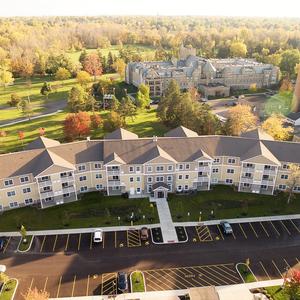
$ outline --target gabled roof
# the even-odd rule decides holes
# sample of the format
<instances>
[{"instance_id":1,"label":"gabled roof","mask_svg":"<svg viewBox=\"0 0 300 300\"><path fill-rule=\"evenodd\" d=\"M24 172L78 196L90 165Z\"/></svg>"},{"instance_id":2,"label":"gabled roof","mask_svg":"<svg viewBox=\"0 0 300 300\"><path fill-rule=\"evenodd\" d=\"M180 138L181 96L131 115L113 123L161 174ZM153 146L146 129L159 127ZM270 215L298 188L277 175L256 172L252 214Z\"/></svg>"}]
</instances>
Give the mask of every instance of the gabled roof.
<instances>
[{"instance_id":1,"label":"gabled roof","mask_svg":"<svg viewBox=\"0 0 300 300\"><path fill-rule=\"evenodd\" d=\"M250 138L258 140L272 140L273 142L274 138L273 137L264 131L260 128L258 128L242 133L241 136L242 137Z\"/></svg>"},{"instance_id":2,"label":"gabled roof","mask_svg":"<svg viewBox=\"0 0 300 300\"><path fill-rule=\"evenodd\" d=\"M104 159L104 163L107 164L126 164L126 163L123 159L119 157L119 155L114 152L113 152Z\"/></svg>"},{"instance_id":3,"label":"gabled roof","mask_svg":"<svg viewBox=\"0 0 300 300\"><path fill-rule=\"evenodd\" d=\"M126 130L122 128L119 128L114 131L110 133L105 136L105 139L112 139L125 140L138 139L138 135L136 135L136 134Z\"/></svg>"},{"instance_id":4,"label":"gabled roof","mask_svg":"<svg viewBox=\"0 0 300 300\"><path fill-rule=\"evenodd\" d=\"M260 141L258 141L254 146L249 149L246 153L241 156L241 160L247 162L252 162L265 164L278 165L282 165L279 161L264 144Z\"/></svg>"},{"instance_id":5,"label":"gabled roof","mask_svg":"<svg viewBox=\"0 0 300 300\"><path fill-rule=\"evenodd\" d=\"M192 155L189 159L190 161L199 160L212 160L214 159L205 152L201 149L200 148L197 152Z\"/></svg>"},{"instance_id":6,"label":"gabled roof","mask_svg":"<svg viewBox=\"0 0 300 300\"><path fill-rule=\"evenodd\" d=\"M157 189L165 189L169 190L169 187L166 183L162 182L156 182L158 183L154 183L152 186L152 189L153 191Z\"/></svg>"},{"instance_id":7,"label":"gabled roof","mask_svg":"<svg viewBox=\"0 0 300 300\"><path fill-rule=\"evenodd\" d=\"M60 142L52 139L47 138L43 136L41 136L39 137L27 145L25 149L28 150L37 149L48 148L60 145Z\"/></svg>"},{"instance_id":8,"label":"gabled roof","mask_svg":"<svg viewBox=\"0 0 300 300\"><path fill-rule=\"evenodd\" d=\"M197 137L198 135L197 133L183 126L179 126L167 132L164 136L167 137Z\"/></svg>"},{"instance_id":9,"label":"gabled roof","mask_svg":"<svg viewBox=\"0 0 300 300\"><path fill-rule=\"evenodd\" d=\"M163 162L172 162L177 163L177 161L172 157L164 150L160 147L160 146L156 145L153 147L143 155L140 158L140 162L143 163L144 163L156 160L160 163Z\"/></svg>"}]
</instances>

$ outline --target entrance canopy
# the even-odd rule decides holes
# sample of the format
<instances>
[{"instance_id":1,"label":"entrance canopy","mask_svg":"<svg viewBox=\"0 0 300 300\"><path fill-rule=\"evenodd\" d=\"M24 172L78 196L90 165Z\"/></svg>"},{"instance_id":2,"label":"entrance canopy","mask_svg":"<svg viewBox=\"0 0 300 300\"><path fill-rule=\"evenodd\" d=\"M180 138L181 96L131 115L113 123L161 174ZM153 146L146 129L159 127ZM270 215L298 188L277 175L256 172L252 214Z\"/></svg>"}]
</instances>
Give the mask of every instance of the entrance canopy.
<instances>
[{"instance_id":1,"label":"entrance canopy","mask_svg":"<svg viewBox=\"0 0 300 300\"><path fill-rule=\"evenodd\" d=\"M166 190L168 191L169 190L169 186L165 183L163 182L159 182L154 184L153 183L152 189L153 191L160 190Z\"/></svg>"}]
</instances>

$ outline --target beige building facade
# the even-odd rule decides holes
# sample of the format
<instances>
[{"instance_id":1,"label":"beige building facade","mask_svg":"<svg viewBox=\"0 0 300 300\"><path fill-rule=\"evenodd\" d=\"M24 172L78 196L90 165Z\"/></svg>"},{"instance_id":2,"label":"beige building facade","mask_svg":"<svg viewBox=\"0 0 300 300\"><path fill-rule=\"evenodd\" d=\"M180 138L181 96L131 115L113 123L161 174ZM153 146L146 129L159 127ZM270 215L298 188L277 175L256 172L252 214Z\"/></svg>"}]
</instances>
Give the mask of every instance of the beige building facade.
<instances>
[{"instance_id":1,"label":"beige building facade","mask_svg":"<svg viewBox=\"0 0 300 300\"><path fill-rule=\"evenodd\" d=\"M87 140L64 144L44 137L39 138L28 145L25 151L0 155L0 211L36 204L43 208L78 200L82 194L92 191L100 191L110 195L117 195L128 193L129 198L149 197L166 198L169 193L189 193L193 191L209 190L213 185L222 184L235 186L238 191L253 193L274 194L275 190L287 190L289 186L289 164L300 164L300 143L274 141L270 136L258 129L245 133L240 137L218 136L199 136L194 132L181 126L170 131L163 137L140 138L135 134L121 128L109 134L102 140ZM300 181L294 188L294 192L300 192Z\"/></svg>"},{"instance_id":2,"label":"beige building facade","mask_svg":"<svg viewBox=\"0 0 300 300\"><path fill-rule=\"evenodd\" d=\"M251 85L255 84L257 88L269 87L278 83L279 77L279 68L270 64L259 63L252 59L231 58L225 59L207 59L196 56L196 51L182 46L179 52L179 60L174 58L170 61L138 62L132 62L127 64L125 78L126 82L137 87L141 84L145 84L149 86L151 96L157 97L162 96L169 83L172 79L177 81L181 89L188 89L193 87L201 90L204 97L215 96L229 96L230 90L239 89L249 89Z\"/></svg>"}]
</instances>

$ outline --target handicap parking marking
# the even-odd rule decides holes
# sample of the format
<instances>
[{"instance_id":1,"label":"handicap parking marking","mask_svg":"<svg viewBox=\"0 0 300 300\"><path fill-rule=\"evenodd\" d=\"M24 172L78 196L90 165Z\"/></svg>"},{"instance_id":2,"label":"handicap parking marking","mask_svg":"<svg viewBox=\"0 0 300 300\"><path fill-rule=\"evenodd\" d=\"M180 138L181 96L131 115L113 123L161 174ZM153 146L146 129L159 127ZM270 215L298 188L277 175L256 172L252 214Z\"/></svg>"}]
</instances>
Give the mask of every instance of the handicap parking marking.
<instances>
[{"instance_id":1,"label":"handicap parking marking","mask_svg":"<svg viewBox=\"0 0 300 300\"><path fill-rule=\"evenodd\" d=\"M141 242L140 231L138 230L127 230L127 246L130 247L139 247L141 246Z\"/></svg>"},{"instance_id":2,"label":"handicap parking marking","mask_svg":"<svg viewBox=\"0 0 300 300\"><path fill-rule=\"evenodd\" d=\"M275 226L272 221L269 221L277 235L280 236L280 234L276 227Z\"/></svg>"},{"instance_id":3,"label":"handicap parking marking","mask_svg":"<svg viewBox=\"0 0 300 300\"><path fill-rule=\"evenodd\" d=\"M101 295L117 295L117 273L104 273L103 275L102 273L101 288Z\"/></svg>"},{"instance_id":4,"label":"handicap parking marking","mask_svg":"<svg viewBox=\"0 0 300 300\"><path fill-rule=\"evenodd\" d=\"M239 227L245 238L246 240L247 238L247 236L241 224L239 222L239 225L238 223Z\"/></svg>"},{"instance_id":5,"label":"handicap parking marking","mask_svg":"<svg viewBox=\"0 0 300 300\"><path fill-rule=\"evenodd\" d=\"M270 237L270 235L266 229L262 222L259 222L261 226L263 229L263 230L267 236L268 237Z\"/></svg>"},{"instance_id":6,"label":"handicap parking marking","mask_svg":"<svg viewBox=\"0 0 300 300\"><path fill-rule=\"evenodd\" d=\"M215 226L217 226L219 233L222 239L223 241L224 239L224 237L221 230L220 226L218 224Z\"/></svg>"},{"instance_id":7,"label":"handicap parking marking","mask_svg":"<svg viewBox=\"0 0 300 300\"><path fill-rule=\"evenodd\" d=\"M287 231L288 235L291 235L291 233L288 229L286 225L284 224L282 220L279 221L286 231Z\"/></svg>"},{"instance_id":8,"label":"handicap parking marking","mask_svg":"<svg viewBox=\"0 0 300 300\"><path fill-rule=\"evenodd\" d=\"M262 269L266 275L269 280L271 280L271 278L267 271L265 267L261 261L259 261L259 263Z\"/></svg>"},{"instance_id":9,"label":"handicap parking marking","mask_svg":"<svg viewBox=\"0 0 300 300\"><path fill-rule=\"evenodd\" d=\"M199 225L201 226L195 226L198 237L200 242L209 242L213 241L213 239L212 237L209 229L208 226L204 225Z\"/></svg>"},{"instance_id":10,"label":"handicap parking marking","mask_svg":"<svg viewBox=\"0 0 300 300\"><path fill-rule=\"evenodd\" d=\"M298 227L293 221L294 220L290 219L289 220L298 233L300 233L300 229Z\"/></svg>"}]
</instances>

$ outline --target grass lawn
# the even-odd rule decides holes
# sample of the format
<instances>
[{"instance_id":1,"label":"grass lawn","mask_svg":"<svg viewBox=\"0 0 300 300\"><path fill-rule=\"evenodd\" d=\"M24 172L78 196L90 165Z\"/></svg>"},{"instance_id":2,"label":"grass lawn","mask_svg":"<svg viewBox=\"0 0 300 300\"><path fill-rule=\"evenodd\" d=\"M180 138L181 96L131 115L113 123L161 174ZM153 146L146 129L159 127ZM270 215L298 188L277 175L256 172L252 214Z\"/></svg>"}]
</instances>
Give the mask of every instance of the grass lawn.
<instances>
[{"instance_id":1,"label":"grass lawn","mask_svg":"<svg viewBox=\"0 0 300 300\"><path fill-rule=\"evenodd\" d=\"M26 207L4 212L1 216L0 231L16 231L22 223L28 230L43 230L52 229L75 228L100 227L107 226L130 225L130 220L128 219L133 212L137 220L133 224L146 224L158 222L158 215L155 207L151 207L148 199L126 199L119 196L104 196L97 192L92 192L84 195L82 200L71 203L40 210L33 207ZM119 223L118 219L118 215L121 219ZM145 219L142 218L145 214Z\"/></svg>"},{"instance_id":2,"label":"grass lawn","mask_svg":"<svg viewBox=\"0 0 300 300\"><path fill-rule=\"evenodd\" d=\"M56 139L62 142L64 141L63 136L63 122L68 112L66 110L55 115L45 117L1 128L7 132L7 136L3 138L0 138L0 153L14 152L15 151L22 150L24 146L39 136L39 128L43 127L46 131L45 137ZM142 137L157 135L160 136L168 130L157 118L155 109L151 109L151 110L138 113L134 120L128 119L127 129L137 134ZM91 138L99 139L103 137L105 133L102 128L100 128L91 132ZM18 131L24 131L25 137L22 144L18 137ZM104 120L107 117L108 111L101 111L101 115Z\"/></svg>"},{"instance_id":3,"label":"grass lawn","mask_svg":"<svg viewBox=\"0 0 300 300\"><path fill-rule=\"evenodd\" d=\"M239 264L238 263L237 268L243 278L244 282L247 283L256 282L256 280L254 276L247 266L248 265L243 264Z\"/></svg>"},{"instance_id":4,"label":"grass lawn","mask_svg":"<svg viewBox=\"0 0 300 300\"><path fill-rule=\"evenodd\" d=\"M293 95L294 94L287 92L283 92L285 93L280 93L272 96L268 99L265 105L265 114L268 116L274 113L285 115L287 115L291 110L291 106Z\"/></svg>"},{"instance_id":5,"label":"grass lawn","mask_svg":"<svg viewBox=\"0 0 300 300\"><path fill-rule=\"evenodd\" d=\"M0 300L11 300L14 292L17 286L17 281L13 279L10 279L5 285L3 289L1 294L0 295Z\"/></svg>"},{"instance_id":6,"label":"grass lawn","mask_svg":"<svg viewBox=\"0 0 300 300\"><path fill-rule=\"evenodd\" d=\"M20 244L19 245L18 250L22 252L28 251L31 245L31 243L33 236L31 235L27 236L26 237L26 241L27 239L26 243L23 242L23 238Z\"/></svg>"},{"instance_id":7,"label":"grass lawn","mask_svg":"<svg viewBox=\"0 0 300 300\"><path fill-rule=\"evenodd\" d=\"M272 287L268 287L264 288L269 296L271 296L271 298L269 299L276 300L290 300L290 298L284 291L281 287L282 286L274 286ZM297 298L300 299L300 297Z\"/></svg>"},{"instance_id":8,"label":"grass lawn","mask_svg":"<svg viewBox=\"0 0 300 300\"><path fill-rule=\"evenodd\" d=\"M232 187L219 185L213 187L213 190L199 192L194 195L169 195L169 204L173 220L178 222L183 221L199 221L200 210L202 213L202 221L213 219L221 219L264 216L294 214L300 213L300 195L297 195L289 205L287 205L287 195L283 193L280 193L276 196L264 195L248 193L241 193L233 191ZM214 213L212 217L211 215L212 209ZM188 211L190 215L188 218Z\"/></svg>"},{"instance_id":9,"label":"grass lawn","mask_svg":"<svg viewBox=\"0 0 300 300\"><path fill-rule=\"evenodd\" d=\"M144 279L141 271L136 271L132 273L131 276L132 291L130 292L145 292L145 286Z\"/></svg>"}]
</instances>

